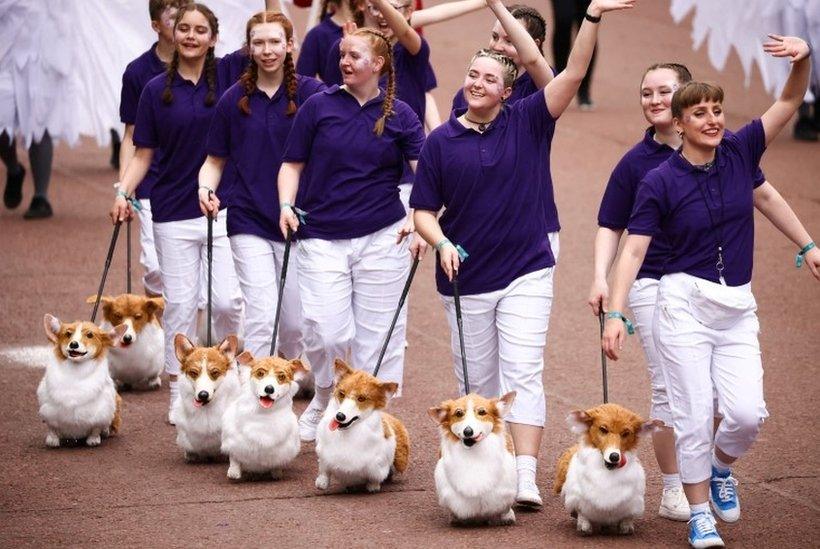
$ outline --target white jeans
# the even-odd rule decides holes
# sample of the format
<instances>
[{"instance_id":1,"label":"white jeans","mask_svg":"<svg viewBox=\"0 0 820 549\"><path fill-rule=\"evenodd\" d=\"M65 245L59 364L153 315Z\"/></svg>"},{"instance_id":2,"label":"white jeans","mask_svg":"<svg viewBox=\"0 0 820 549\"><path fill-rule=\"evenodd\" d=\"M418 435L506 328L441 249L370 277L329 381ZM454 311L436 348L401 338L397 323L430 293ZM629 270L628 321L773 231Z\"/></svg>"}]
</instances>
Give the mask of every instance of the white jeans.
<instances>
[{"instance_id":1,"label":"white jeans","mask_svg":"<svg viewBox=\"0 0 820 549\"><path fill-rule=\"evenodd\" d=\"M138 212L140 231L140 262L144 270L143 285L145 292L152 295L162 295L162 284L157 255L154 242L153 225L151 214L150 200L146 199L140 199L139 202L142 207Z\"/></svg>"},{"instance_id":2,"label":"white jeans","mask_svg":"<svg viewBox=\"0 0 820 549\"><path fill-rule=\"evenodd\" d=\"M548 233L548 239L553 255L556 266L557 266L560 250L560 243L559 232L556 231Z\"/></svg>"},{"instance_id":3,"label":"white jeans","mask_svg":"<svg viewBox=\"0 0 820 549\"><path fill-rule=\"evenodd\" d=\"M553 268L548 268L519 277L504 289L482 294L461 296L460 302L470 390L487 398L495 398L515 389L517 394L506 420L512 423L542 426L546 423L546 402L543 385L544 353L553 296ZM465 393L454 301L452 297L441 295L451 330L451 345L455 372L461 393Z\"/></svg>"},{"instance_id":4,"label":"white jeans","mask_svg":"<svg viewBox=\"0 0 820 549\"><path fill-rule=\"evenodd\" d=\"M245 348L256 357L269 356L278 297L278 288L283 266L285 244L250 234L239 234L229 238L235 266L244 302L244 326ZM299 295L296 250L298 245L295 241L291 247L283 297L277 348L282 355L290 359L299 357L304 350L303 339L303 323Z\"/></svg>"},{"instance_id":5,"label":"white jeans","mask_svg":"<svg viewBox=\"0 0 820 549\"><path fill-rule=\"evenodd\" d=\"M197 309L203 285L207 283L207 218L203 216L193 219L153 224L154 238L161 275L165 305L163 320L165 335L165 366L168 374L178 374L180 367L175 355L173 340L176 333L183 333L193 341L196 335ZM242 299L226 232L227 211L222 211L213 226L213 323L215 332L214 345L229 334L237 334L240 328L242 309Z\"/></svg>"},{"instance_id":6,"label":"white jeans","mask_svg":"<svg viewBox=\"0 0 820 549\"><path fill-rule=\"evenodd\" d=\"M333 384L333 360L351 356L353 367L372 372L394 313L410 267L410 258L406 241L399 245L395 243L398 230L404 222L403 218L397 223L364 237L332 241L313 238L300 240L297 253L299 274L298 279L303 314L309 333L315 338L316 360L312 365L317 387L325 388ZM402 384L406 320L400 317L394 330L378 375L379 379Z\"/></svg>"},{"instance_id":7,"label":"white jeans","mask_svg":"<svg viewBox=\"0 0 820 549\"><path fill-rule=\"evenodd\" d=\"M659 280L646 277L635 281L629 293L628 300L629 306L633 314L635 327L645 354L651 385L651 401L649 413L650 417L662 420L668 427L672 427L672 419L663 371L654 338L654 319L658 294Z\"/></svg>"},{"instance_id":8,"label":"white jeans","mask_svg":"<svg viewBox=\"0 0 820 549\"><path fill-rule=\"evenodd\" d=\"M763 421L768 415L763 395L763 372L758 337L759 325L749 285L739 288L729 288L682 273L662 276L659 287L654 336L665 379L676 439L676 446L681 478L684 483L697 483L711 478L711 456L714 408L713 391L717 397L718 411L723 418L714 437L714 445L729 456L739 458L753 445ZM747 292L750 304L745 310L730 311L726 306L712 303L704 305L699 288L708 287L721 296ZM728 318L730 326L725 325L718 329L707 327L723 315Z\"/></svg>"}]
</instances>

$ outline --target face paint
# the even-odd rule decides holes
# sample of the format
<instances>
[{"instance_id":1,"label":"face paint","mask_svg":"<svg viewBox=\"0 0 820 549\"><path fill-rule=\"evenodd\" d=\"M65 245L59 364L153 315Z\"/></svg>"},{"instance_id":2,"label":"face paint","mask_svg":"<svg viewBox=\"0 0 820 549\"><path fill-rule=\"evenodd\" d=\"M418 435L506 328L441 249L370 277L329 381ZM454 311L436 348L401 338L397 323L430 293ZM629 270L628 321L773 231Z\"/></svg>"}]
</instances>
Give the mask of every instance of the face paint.
<instances>
[{"instance_id":1,"label":"face paint","mask_svg":"<svg viewBox=\"0 0 820 549\"><path fill-rule=\"evenodd\" d=\"M339 65L342 73L344 84L351 86L361 85L369 79L375 77L377 80L379 75L373 54L369 44L364 38L353 36L343 38L340 48L340 61Z\"/></svg>"},{"instance_id":2,"label":"face paint","mask_svg":"<svg viewBox=\"0 0 820 549\"><path fill-rule=\"evenodd\" d=\"M254 26L250 32L249 50L252 57L261 71L268 72L275 72L281 68L286 56L292 49L292 44L288 41L285 30L280 23L263 23Z\"/></svg>"}]
</instances>

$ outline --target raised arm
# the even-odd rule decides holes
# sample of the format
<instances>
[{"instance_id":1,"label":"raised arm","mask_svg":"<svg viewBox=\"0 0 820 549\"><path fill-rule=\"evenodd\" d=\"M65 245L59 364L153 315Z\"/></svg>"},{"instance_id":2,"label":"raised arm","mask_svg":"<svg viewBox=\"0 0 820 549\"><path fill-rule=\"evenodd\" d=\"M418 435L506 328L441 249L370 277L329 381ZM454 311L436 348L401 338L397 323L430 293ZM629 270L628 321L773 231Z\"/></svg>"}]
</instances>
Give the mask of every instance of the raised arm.
<instances>
[{"instance_id":1,"label":"raised arm","mask_svg":"<svg viewBox=\"0 0 820 549\"><path fill-rule=\"evenodd\" d=\"M544 89L545 98L550 112L554 118L558 118L568 106L577 92L583 79L587 72L595 46L601 17L606 12L633 8L636 0L593 0L590 4L586 13L588 17L583 22L578 32L565 69L550 82ZM592 22L589 18L598 19L598 22Z\"/></svg>"},{"instance_id":2,"label":"raised arm","mask_svg":"<svg viewBox=\"0 0 820 549\"><path fill-rule=\"evenodd\" d=\"M770 108L762 115L761 119L765 134L765 140L767 145L773 141L800 106L807 89L811 70L810 49L805 41L797 37L786 37L770 34L771 40L765 43L763 47L766 52L775 57L788 57L791 62L791 70L780 96Z\"/></svg>"},{"instance_id":3,"label":"raised arm","mask_svg":"<svg viewBox=\"0 0 820 549\"><path fill-rule=\"evenodd\" d=\"M593 314L598 315L601 310L607 311L609 307L609 290L607 280L607 276L617 253L619 242L624 230L615 230L605 227L599 227L596 234L594 245L594 277L587 302L592 308Z\"/></svg>"},{"instance_id":4,"label":"raised arm","mask_svg":"<svg viewBox=\"0 0 820 549\"><path fill-rule=\"evenodd\" d=\"M651 236L635 235L631 234L626 237L624 247L616 263L613 278L608 312L617 312L623 314L629 290L634 282L641 265L644 259L651 240ZM624 321L619 318L607 318L602 345L603 349L608 357L613 360L618 360L620 351L623 347L626 330Z\"/></svg>"},{"instance_id":5,"label":"raised arm","mask_svg":"<svg viewBox=\"0 0 820 549\"><path fill-rule=\"evenodd\" d=\"M458 1L448 2L427 8L422 9L412 12L410 19L410 25L415 28L446 21L482 9L485 5L485 0L462 0Z\"/></svg>"},{"instance_id":6,"label":"raised arm","mask_svg":"<svg viewBox=\"0 0 820 549\"><path fill-rule=\"evenodd\" d=\"M299 185L299 180L305 164L301 162L282 162L278 176L278 191L280 203L280 229L284 237L287 238L288 229L297 232L299 225L299 220L295 212L294 207L296 197Z\"/></svg>"},{"instance_id":7,"label":"raised arm","mask_svg":"<svg viewBox=\"0 0 820 549\"><path fill-rule=\"evenodd\" d=\"M226 159L208 154L198 174L198 191L199 205L203 215L211 215L216 216L219 210L220 202L216 195L216 191L220 182L226 161Z\"/></svg>"},{"instance_id":8,"label":"raised arm","mask_svg":"<svg viewBox=\"0 0 820 549\"><path fill-rule=\"evenodd\" d=\"M538 88L543 88L553 80L553 74L552 70L533 39L522 24L513 16L500 0L486 0L486 4L492 11L509 37L510 41L516 49L521 64L529 74Z\"/></svg>"},{"instance_id":9,"label":"raised arm","mask_svg":"<svg viewBox=\"0 0 820 549\"><path fill-rule=\"evenodd\" d=\"M374 6L378 9L387 24L392 30L397 40L408 50L411 55L416 55L421 50L422 42L420 35L410 25L403 15L387 0L370 0Z\"/></svg>"}]
</instances>

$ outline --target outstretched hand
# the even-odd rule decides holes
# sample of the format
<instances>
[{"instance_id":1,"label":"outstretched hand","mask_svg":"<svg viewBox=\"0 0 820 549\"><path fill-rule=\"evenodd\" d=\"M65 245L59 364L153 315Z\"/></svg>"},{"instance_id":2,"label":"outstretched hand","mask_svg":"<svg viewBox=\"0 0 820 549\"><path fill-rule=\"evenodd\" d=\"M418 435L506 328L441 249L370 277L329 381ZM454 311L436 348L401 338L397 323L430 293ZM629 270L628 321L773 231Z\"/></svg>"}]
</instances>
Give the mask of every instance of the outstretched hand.
<instances>
[{"instance_id":1,"label":"outstretched hand","mask_svg":"<svg viewBox=\"0 0 820 549\"><path fill-rule=\"evenodd\" d=\"M354 21L346 21L342 27L343 32L343 36L346 37L352 34L356 31L358 27Z\"/></svg>"},{"instance_id":2,"label":"outstretched hand","mask_svg":"<svg viewBox=\"0 0 820 549\"><path fill-rule=\"evenodd\" d=\"M588 8L588 12L590 15L595 16L611 11L630 9L634 7L637 0L593 0Z\"/></svg>"},{"instance_id":3,"label":"outstretched hand","mask_svg":"<svg viewBox=\"0 0 820 549\"><path fill-rule=\"evenodd\" d=\"M798 37L788 36L784 36L773 34L768 34L770 40L763 44L763 50L774 57L789 57L791 63L795 63L807 57L810 53L810 49L807 43L802 39Z\"/></svg>"}]
</instances>

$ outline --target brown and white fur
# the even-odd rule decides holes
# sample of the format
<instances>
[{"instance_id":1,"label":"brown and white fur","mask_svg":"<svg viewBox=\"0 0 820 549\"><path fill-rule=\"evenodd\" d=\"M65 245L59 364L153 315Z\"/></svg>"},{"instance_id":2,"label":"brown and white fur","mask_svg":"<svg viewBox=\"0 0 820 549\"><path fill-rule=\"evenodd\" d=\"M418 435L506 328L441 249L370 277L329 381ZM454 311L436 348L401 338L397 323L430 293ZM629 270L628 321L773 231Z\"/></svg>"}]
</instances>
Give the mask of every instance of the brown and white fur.
<instances>
[{"instance_id":1,"label":"brown and white fur","mask_svg":"<svg viewBox=\"0 0 820 549\"><path fill-rule=\"evenodd\" d=\"M38 387L39 414L48 427L45 443L50 447L59 447L62 439L84 439L87 446L98 446L102 437L115 434L121 426L121 400L109 375L107 351L119 340L125 330L125 326L118 326L111 330L104 330L90 322L63 323L55 317L47 313L44 318L45 333L54 346L54 354Z\"/></svg>"},{"instance_id":2,"label":"brown and white fur","mask_svg":"<svg viewBox=\"0 0 820 549\"><path fill-rule=\"evenodd\" d=\"M268 473L275 479L281 478L283 468L297 456L300 450L300 441L297 416L293 412L293 397L299 389L298 380L310 370L299 360L288 361L279 357L267 357L255 359L249 351L244 351L235 360L244 367L241 373L242 387L238 396L228 407L223 416L221 451L229 457L230 463L227 475L228 479L238 480L246 473Z\"/></svg>"},{"instance_id":3,"label":"brown and white fur","mask_svg":"<svg viewBox=\"0 0 820 549\"><path fill-rule=\"evenodd\" d=\"M658 420L643 421L640 416L621 406L609 403L585 411L575 410L567 418L571 430L581 436L579 442L564 453L559 460L554 491L562 497L566 510L576 517L576 527L579 532L588 534L606 527L616 527L619 534L630 534L634 532L634 520L644 513L645 473L635 451L640 437L653 431L664 424Z\"/></svg>"},{"instance_id":4,"label":"brown and white fur","mask_svg":"<svg viewBox=\"0 0 820 549\"><path fill-rule=\"evenodd\" d=\"M345 488L364 484L369 493L379 491L383 482L393 473L406 471L409 459L409 437L405 426L396 418L383 411L398 387L396 382L383 382L360 370L354 370L341 360L336 358L335 366L336 385L330 402L317 428L316 448L319 464L319 473L316 479L316 488L326 490L329 486L332 478Z\"/></svg>"},{"instance_id":5,"label":"brown and white fur","mask_svg":"<svg viewBox=\"0 0 820 549\"><path fill-rule=\"evenodd\" d=\"M235 362L237 339L234 335L229 335L218 345L211 347L195 347L185 335L177 333L174 340L176 356L181 365L181 375L179 381L179 396L171 408L170 418L177 428L177 444L184 450L186 461L193 461L221 456L222 432L222 423L224 412L237 396L240 389L240 383Z\"/></svg>"},{"instance_id":6,"label":"brown and white fur","mask_svg":"<svg viewBox=\"0 0 820 549\"><path fill-rule=\"evenodd\" d=\"M164 368L164 332L159 319L164 309L164 300L135 294L122 294L114 297L102 296L100 301L104 319L103 328L124 324L127 328L118 346L111 349L109 355L109 368L111 376L121 389L158 389L161 385L160 375ZM90 296L86 302L93 303L97 296Z\"/></svg>"},{"instance_id":7,"label":"brown and white fur","mask_svg":"<svg viewBox=\"0 0 820 549\"><path fill-rule=\"evenodd\" d=\"M487 399L473 393L456 400L449 400L427 410L431 417L439 424L441 433L440 456L435 469L435 481L439 504L450 512L452 523L488 522L492 524L515 524L515 515L513 509L517 491L517 474L514 450L511 437L505 428L504 418L513 402L516 392L510 392L499 398Z\"/></svg>"}]
</instances>

